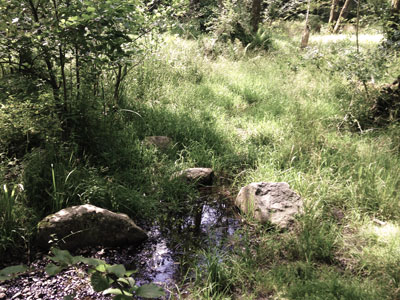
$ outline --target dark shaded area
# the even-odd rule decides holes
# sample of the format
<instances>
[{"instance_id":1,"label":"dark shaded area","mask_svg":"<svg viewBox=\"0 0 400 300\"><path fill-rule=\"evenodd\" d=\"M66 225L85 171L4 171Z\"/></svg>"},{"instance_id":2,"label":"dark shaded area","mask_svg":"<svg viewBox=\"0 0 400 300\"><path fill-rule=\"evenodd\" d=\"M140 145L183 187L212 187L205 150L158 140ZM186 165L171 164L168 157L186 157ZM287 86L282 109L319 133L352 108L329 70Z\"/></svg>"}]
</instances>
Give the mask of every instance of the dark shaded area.
<instances>
[{"instance_id":1,"label":"dark shaded area","mask_svg":"<svg viewBox=\"0 0 400 300\"><path fill-rule=\"evenodd\" d=\"M400 76L392 85L384 87L381 91L379 95L374 102L374 104L371 109L373 120L374 123L381 126L387 125L391 123L398 122L400 119Z\"/></svg>"}]
</instances>

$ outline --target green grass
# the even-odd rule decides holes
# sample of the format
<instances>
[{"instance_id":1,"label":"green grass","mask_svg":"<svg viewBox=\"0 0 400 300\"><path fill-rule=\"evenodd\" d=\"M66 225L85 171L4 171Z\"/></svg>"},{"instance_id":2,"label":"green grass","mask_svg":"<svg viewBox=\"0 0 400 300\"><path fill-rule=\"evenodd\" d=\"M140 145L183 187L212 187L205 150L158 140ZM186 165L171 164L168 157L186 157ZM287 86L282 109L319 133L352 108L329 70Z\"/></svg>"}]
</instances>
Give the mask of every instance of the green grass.
<instances>
[{"instance_id":1,"label":"green grass","mask_svg":"<svg viewBox=\"0 0 400 300\"><path fill-rule=\"evenodd\" d=\"M157 72L162 78L154 84L151 76L145 76L150 82L143 85L152 87L137 97L138 86L132 85L126 97L133 99L132 108L145 115L140 125L144 134L164 134L172 137L176 144L174 153L169 153L166 162L174 160L185 166L211 166L219 173L229 174L232 192L238 191L239 187L254 181L287 181L306 201L306 213L298 218L296 229L282 234L259 230L245 243L243 252L224 253L219 265L215 263L215 253L208 254L207 270L203 270L204 280L194 282L190 289L193 299L229 299L233 298L254 299L269 295L291 299L388 299L396 295L398 278L389 269L396 261L392 251L380 251L380 260L371 254L379 242L370 239L371 251L359 253L357 246L345 242L348 238L347 228L362 220L370 220L375 217L397 224L400 211L397 199L400 182L398 176L400 163L398 153L397 127L359 131L347 118L350 104L367 98L361 86L362 75L347 67L343 73L341 60L358 65L351 56L343 58L343 48L350 49L355 45L349 40L339 42L342 52L338 51L338 44L327 43L314 45L302 53L290 39L275 36L274 47L269 53L250 53L240 59L236 56L206 57L195 41L188 41L169 36L159 55L165 58L143 72ZM381 82L395 76L396 66L386 64L364 70L367 75L373 72ZM222 278L230 277L229 289L215 294ZM386 273L386 278L394 284L385 289L383 277L372 275L375 270ZM374 48L377 44L363 43L361 50L363 54ZM369 110L367 100L360 109Z\"/></svg>"},{"instance_id":2,"label":"green grass","mask_svg":"<svg viewBox=\"0 0 400 300\"><path fill-rule=\"evenodd\" d=\"M23 182L26 192L21 201L37 212L37 217L68 204L91 203L151 221L170 218L177 223L190 213L198 193L192 187L170 180L173 173L189 167L213 167L217 176L217 184L226 185L234 198L241 186L257 181L286 181L305 200L305 211L292 230L281 232L255 225L245 225L232 241L232 251L219 250L202 252L199 259L204 264L191 266L198 278L179 288L181 294L189 294L192 299L301 299L396 299L400 282L398 230L400 213L398 201L400 184L399 127L397 123L384 127L373 126L368 118L372 97L384 85L399 74L398 58L383 59L376 50L378 45L370 42L361 43L361 54L356 54L354 41L348 39L336 42L312 42L307 50L300 51L296 24L289 24L288 29L276 28L272 31L272 45L269 52L246 51L231 44L227 50L217 49L221 55L209 55L211 42L207 36L198 41L166 36L162 45L131 71L124 85L120 109L105 116L96 111L72 145L59 145L30 151L24 158ZM173 139L173 146L164 152L141 143L149 135L166 135ZM18 134L7 141L18 153L24 151L16 141L23 139L32 116L23 114L27 121ZM374 226L373 218L388 222L380 227ZM9 193L2 193L2 203L9 203ZM8 167L3 163L0 170L3 175L9 173ZM7 111L0 123L6 124Z\"/></svg>"}]
</instances>

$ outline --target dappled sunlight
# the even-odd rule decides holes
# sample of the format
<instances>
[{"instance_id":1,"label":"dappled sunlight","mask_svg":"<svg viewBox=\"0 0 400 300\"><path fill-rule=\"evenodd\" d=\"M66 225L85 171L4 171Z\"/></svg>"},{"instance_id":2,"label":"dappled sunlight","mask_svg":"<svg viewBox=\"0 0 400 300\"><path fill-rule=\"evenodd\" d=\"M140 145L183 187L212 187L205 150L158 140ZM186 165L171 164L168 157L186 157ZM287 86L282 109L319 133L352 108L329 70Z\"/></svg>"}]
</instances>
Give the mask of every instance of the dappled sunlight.
<instances>
[{"instance_id":1,"label":"dappled sunlight","mask_svg":"<svg viewBox=\"0 0 400 300\"><path fill-rule=\"evenodd\" d=\"M354 34L348 35L350 34L330 34L326 35L311 35L310 38L310 43L323 43L321 44L329 43L333 43L342 41L347 40L355 43L356 41L356 35ZM369 44L376 44L380 43L383 39L384 38L383 34L360 34L359 37L359 42L362 43Z\"/></svg>"},{"instance_id":2,"label":"dappled sunlight","mask_svg":"<svg viewBox=\"0 0 400 300\"><path fill-rule=\"evenodd\" d=\"M400 261L400 227L398 223L390 221L386 222L376 219L368 221L357 230L350 230L346 233L344 233L344 241L345 249L343 257L339 260L346 261L349 268L358 268L366 272L370 272L374 274L380 273L399 265ZM392 271L397 272L394 268Z\"/></svg>"},{"instance_id":3,"label":"dappled sunlight","mask_svg":"<svg viewBox=\"0 0 400 300\"><path fill-rule=\"evenodd\" d=\"M366 235L371 235L371 234L376 236L378 242L383 244L384 245L394 245L398 246L398 250L400 251L400 226L396 224L391 223L379 222L379 220L375 220L374 224L370 224L365 228L363 230Z\"/></svg>"}]
</instances>

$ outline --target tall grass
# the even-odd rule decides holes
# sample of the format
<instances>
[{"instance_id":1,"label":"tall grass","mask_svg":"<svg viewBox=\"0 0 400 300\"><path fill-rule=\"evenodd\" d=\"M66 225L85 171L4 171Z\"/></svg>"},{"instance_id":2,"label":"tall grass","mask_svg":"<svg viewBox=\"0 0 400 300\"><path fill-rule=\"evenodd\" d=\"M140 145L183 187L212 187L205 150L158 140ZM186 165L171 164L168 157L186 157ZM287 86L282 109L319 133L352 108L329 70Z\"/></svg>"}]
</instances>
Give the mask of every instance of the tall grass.
<instances>
[{"instance_id":1,"label":"tall grass","mask_svg":"<svg viewBox=\"0 0 400 300\"><path fill-rule=\"evenodd\" d=\"M361 259L343 260L342 250L346 235L346 228L355 226L360 219L378 218L396 223L400 213L397 198L400 181L398 177L399 159L395 127L359 131L349 116L349 105L368 96L363 91L361 76L352 66L340 66L344 53L352 53L352 42L347 40L334 44L315 44L303 53L290 39L275 36L272 50L267 54L249 54L242 58L225 56L211 58L194 42L170 37L160 54L165 64L148 62L147 72L158 72L162 79L154 83L151 75L146 77L152 90L142 93L140 103L134 103L132 107L145 114L144 132L170 135L175 139L177 156L170 152L168 159L174 159L182 164L211 166L228 176L234 196L239 187L253 181L287 181L307 202L305 214L297 219L297 227L292 231L281 234L265 231L260 232L243 247L249 248L239 258L234 254L223 254L227 261L238 259L243 263L233 265L221 264L220 268L234 268L235 279L233 291L225 297L243 296L250 299L272 294L281 294L290 299L362 299L387 298L396 290L382 291L379 278L372 276L365 282L348 270L362 267ZM296 272L296 265L306 266L313 276L301 279L281 280L280 266L274 263L274 258L287 266L289 275ZM367 68L364 72L392 72L393 78L397 68L378 63L377 69ZM133 85L128 97L136 99L137 86ZM363 44L362 51L370 51L377 45ZM211 291L213 287L206 278L203 288ZM365 101L358 109L367 111L369 102ZM360 63L349 56L345 61L355 65ZM264 288L266 278L276 284ZM162 114L173 116L176 122L172 122ZM254 276L247 280L248 270L252 270ZM384 81L388 74L374 78ZM256 286L256 295L245 288L252 289ZM204 270L204 274L213 274L213 270ZM197 283L196 291L201 290L201 284ZM330 280L326 274L334 274ZM157 116L154 122L150 116Z\"/></svg>"},{"instance_id":2,"label":"tall grass","mask_svg":"<svg viewBox=\"0 0 400 300\"><path fill-rule=\"evenodd\" d=\"M13 255L10 255L10 249L13 249L14 252L18 252L22 250L27 250L29 242L29 237L32 232L32 223L30 218L35 219L34 214L35 213L23 206L24 188L22 184L2 184L0 191L0 263L5 259L11 259Z\"/></svg>"}]
</instances>

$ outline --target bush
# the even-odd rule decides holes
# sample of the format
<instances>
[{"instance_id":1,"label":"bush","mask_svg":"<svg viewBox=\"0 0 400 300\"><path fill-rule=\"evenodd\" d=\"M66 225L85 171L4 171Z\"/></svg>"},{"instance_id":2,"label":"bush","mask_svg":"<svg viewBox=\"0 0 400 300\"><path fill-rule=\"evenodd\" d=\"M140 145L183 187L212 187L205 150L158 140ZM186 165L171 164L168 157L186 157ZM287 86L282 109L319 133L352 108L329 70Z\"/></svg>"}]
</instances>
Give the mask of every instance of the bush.
<instances>
[{"instance_id":1,"label":"bush","mask_svg":"<svg viewBox=\"0 0 400 300\"><path fill-rule=\"evenodd\" d=\"M47 141L54 141L60 134L60 123L55 115L52 95L43 87L41 82L33 80L29 77L12 75L1 79L0 90L0 153L6 153L8 157L21 157L31 149L39 146Z\"/></svg>"},{"instance_id":2,"label":"bush","mask_svg":"<svg viewBox=\"0 0 400 300\"><path fill-rule=\"evenodd\" d=\"M219 41L227 42L228 40L233 41L237 38L244 46L248 44L252 41L252 33L250 23L251 18L250 13L250 1L226 0L228 1L224 1L224 5L220 12L219 16L218 16L211 20L209 28L211 32L213 32Z\"/></svg>"}]
</instances>

